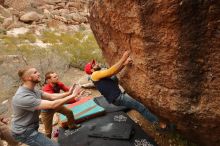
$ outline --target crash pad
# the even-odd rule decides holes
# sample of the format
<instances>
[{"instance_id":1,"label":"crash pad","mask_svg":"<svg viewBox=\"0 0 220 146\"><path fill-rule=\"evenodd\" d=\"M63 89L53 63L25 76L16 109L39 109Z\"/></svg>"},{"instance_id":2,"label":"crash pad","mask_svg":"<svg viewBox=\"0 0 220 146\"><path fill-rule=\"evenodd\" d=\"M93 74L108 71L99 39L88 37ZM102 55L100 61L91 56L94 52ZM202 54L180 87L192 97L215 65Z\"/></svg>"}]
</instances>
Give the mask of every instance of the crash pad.
<instances>
[{"instance_id":1,"label":"crash pad","mask_svg":"<svg viewBox=\"0 0 220 146\"><path fill-rule=\"evenodd\" d=\"M69 108L71 108L75 106L79 105L86 102L87 101L91 99L93 99L95 98L91 96L87 96L80 99L80 100L75 102L71 104L66 104L65 106Z\"/></svg>"},{"instance_id":2,"label":"crash pad","mask_svg":"<svg viewBox=\"0 0 220 146\"><path fill-rule=\"evenodd\" d=\"M88 134L89 136L93 137L104 138L115 139L126 140L130 139L130 138L133 128L132 124L125 123L111 122L107 122L109 123L104 123L100 125L98 125L93 128L91 128Z\"/></svg>"},{"instance_id":3,"label":"crash pad","mask_svg":"<svg viewBox=\"0 0 220 146\"><path fill-rule=\"evenodd\" d=\"M81 127L77 129L73 130L60 128L59 131L58 143L63 146L140 146L144 145L151 146L157 146L153 139L150 138L141 128L141 127L128 117L126 113L125 113L121 111L120 112L116 112L108 113L103 116L97 117L81 123ZM97 127L109 122L112 123L131 124L133 128L133 131L130 137L131 138L127 140L123 139L117 139L103 138L93 137L89 136L89 132L96 127ZM116 130L121 131L120 127Z\"/></svg>"},{"instance_id":4,"label":"crash pad","mask_svg":"<svg viewBox=\"0 0 220 146\"><path fill-rule=\"evenodd\" d=\"M104 114L105 112L104 108L95 103L93 99L87 98L85 98L75 103L67 105L64 106L68 107L73 112L76 124L77 123L79 123L88 119L90 119ZM60 114L59 117L59 122L60 126L65 127L67 126L67 117L62 114Z\"/></svg>"}]
</instances>

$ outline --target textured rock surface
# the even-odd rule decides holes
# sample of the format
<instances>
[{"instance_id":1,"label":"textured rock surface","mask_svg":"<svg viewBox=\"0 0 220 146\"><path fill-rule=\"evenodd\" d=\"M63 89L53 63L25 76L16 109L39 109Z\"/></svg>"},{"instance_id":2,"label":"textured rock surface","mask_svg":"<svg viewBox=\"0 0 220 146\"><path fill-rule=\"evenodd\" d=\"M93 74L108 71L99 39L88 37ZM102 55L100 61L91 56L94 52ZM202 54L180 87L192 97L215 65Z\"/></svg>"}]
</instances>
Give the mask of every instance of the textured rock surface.
<instances>
[{"instance_id":1,"label":"textured rock surface","mask_svg":"<svg viewBox=\"0 0 220 146\"><path fill-rule=\"evenodd\" d=\"M4 5L4 0L0 0L0 5Z\"/></svg>"},{"instance_id":2,"label":"textured rock surface","mask_svg":"<svg viewBox=\"0 0 220 146\"><path fill-rule=\"evenodd\" d=\"M52 26L51 24L56 24L54 25L57 29L61 30L65 30L69 29L68 26L81 25L90 25L88 24L88 20L87 18L89 14L88 11L88 5L90 1L91 0L36 0L4 0L2 3L4 2L4 7L0 5L0 21L4 23L4 24L0 26L7 30L21 26L27 25L44 24L49 25L47 26ZM7 20L11 20L11 23L5 23L6 22L10 22ZM10 24L13 22L13 25ZM1 5L1 0L0 3Z\"/></svg>"},{"instance_id":3,"label":"textured rock surface","mask_svg":"<svg viewBox=\"0 0 220 146\"><path fill-rule=\"evenodd\" d=\"M29 22L38 21L42 16L36 12L32 11L27 13L26 13L20 17L20 20L23 22Z\"/></svg>"},{"instance_id":4,"label":"textured rock surface","mask_svg":"<svg viewBox=\"0 0 220 146\"><path fill-rule=\"evenodd\" d=\"M10 17L11 15L9 10L5 8L1 5L0 6L0 14L5 17Z\"/></svg>"},{"instance_id":5,"label":"textured rock surface","mask_svg":"<svg viewBox=\"0 0 220 146\"><path fill-rule=\"evenodd\" d=\"M20 10L24 10L30 7L31 5L31 0L5 0L4 3L5 6L15 8L13 9Z\"/></svg>"},{"instance_id":6,"label":"textured rock surface","mask_svg":"<svg viewBox=\"0 0 220 146\"><path fill-rule=\"evenodd\" d=\"M91 27L107 61L111 65L117 61L125 50L132 50L133 65L125 69L121 74L123 87L134 97L139 100L151 109L156 114L165 119L177 124L177 129L187 137L192 140L203 145L219 145L220 141L220 68L220 21L220 2L216 0L146 0L114 0L116 1L107 0L103 1L95 0L90 6L90 21Z\"/></svg>"}]
</instances>

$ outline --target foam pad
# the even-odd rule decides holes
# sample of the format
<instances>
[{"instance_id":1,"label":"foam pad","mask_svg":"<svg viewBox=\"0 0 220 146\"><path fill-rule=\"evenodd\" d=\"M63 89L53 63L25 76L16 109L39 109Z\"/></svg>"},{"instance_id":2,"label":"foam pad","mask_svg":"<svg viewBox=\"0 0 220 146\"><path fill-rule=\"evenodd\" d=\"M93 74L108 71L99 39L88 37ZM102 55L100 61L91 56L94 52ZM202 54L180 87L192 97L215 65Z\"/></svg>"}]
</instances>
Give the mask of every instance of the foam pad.
<instances>
[{"instance_id":1,"label":"foam pad","mask_svg":"<svg viewBox=\"0 0 220 146\"><path fill-rule=\"evenodd\" d=\"M99 116L103 115L105 112L104 108L96 104L92 98L90 97L86 97L88 98L84 98L81 100L72 104L66 105L65 106L69 108L73 112L75 120L76 123L80 123L88 119L90 119ZM60 126L65 127L67 126L67 117L62 114L60 114L59 118L59 122Z\"/></svg>"},{"instance_id":2,"label":"foam pad","mask_svg":"<svg viewBox=\"0 0 220 146\"><path fill-rule=\"evenodd\" d=\"M112 113L108 113L103 116L91 119L82 123L81 122L81 127L77 129L72 129L74 130L60 128L59 131L58 143L63 146L136 146L134 145L141 146L145 146L143 145L150 146L157 146L157 145L152 138L151 138L143 131L139 125L138 125L133 121L123 112L114 112ZM129 140L126 140L122 138L121 139L101 138L93 137L89 136L89 132L96 127L102 127L100 126L106 123L117 123L119 127L113 132L119 132L121 131L120 124L125 124L132 125L133 131L131 135Z\"/></svg>"},{"instance_id":3,"label":"foam pad","mask_svg":"<svg viewBox=\"0 0 220 146\"><path fill-rule=\"evenodd\" d=\"M105 138L125 140L131 139L130 138L133 128L132 124L124 123L108 122L110 123L104 123L100 125L98 125L90 130L88 134L88 135L92 137Z\"/></svg>"},{"instance_id":4,"label":"foam pad","mask_svg":"<svg viewBox=\"0 0 220 146\"><path fill-rule=\"evenodd\" d=\"M69 108L71 108L75 106L79 105L86 102L87 101L91 99L94 99L94 97L90 96L86 96L88 97L84 97L82 98L78 101L71 104L66 104L65 106Z\"/></svg>"}]
</instances>

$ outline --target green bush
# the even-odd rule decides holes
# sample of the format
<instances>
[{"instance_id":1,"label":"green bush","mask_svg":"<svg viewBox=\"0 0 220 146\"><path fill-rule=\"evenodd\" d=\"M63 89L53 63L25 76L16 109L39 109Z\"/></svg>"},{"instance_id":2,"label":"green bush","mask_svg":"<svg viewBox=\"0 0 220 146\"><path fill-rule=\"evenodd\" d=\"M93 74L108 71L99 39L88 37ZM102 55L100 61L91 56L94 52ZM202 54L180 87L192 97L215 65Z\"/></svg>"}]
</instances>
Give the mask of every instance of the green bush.
<instances>
[{"instance_id":1,"label":"green bush","mask_svg":"<svg viewBox=\"0 0 220 146\"><path fill-rule=\"evenodd\" d=\"M70 64L70 66L76 67L82 69L84 69L83 68L85 64L93 59L95 59L100 62L103 63L104 63L104 59L103 59L101 51L92 33L85 33L84 31L80 31L73 34L69 33L63 33L59 34L59 35L54 32L44 32L42 36L41 35L41 40L43 40L45 42L53 44L50 48L51 49L53 49L59 52L59 54L63 54L63 53L71 55Z\"/></svg>"},{"instance_id":2,"label":"green bush","mask_svg":"<svg viewBox=\"0 0 220 146\"><path fill-rule=\"evenodd\" d=\"M28 33L20 35L17 37L21 42L25 42L25 40L28 44L27 40L28 41L31 43L32 43L36 42L36 38L37 39L35 35L29 32Z\"/></svg>"},{"instance_id":3,"label":"green bush","mask_svg":"<svg viewBox=\"0 0 220 146\"><path fill-rule=\"evenodd\" d=\"M2 35L6 34L6 30L1 28L0 29L0 34L4 34Z\"/></svg>"}]
</instances>

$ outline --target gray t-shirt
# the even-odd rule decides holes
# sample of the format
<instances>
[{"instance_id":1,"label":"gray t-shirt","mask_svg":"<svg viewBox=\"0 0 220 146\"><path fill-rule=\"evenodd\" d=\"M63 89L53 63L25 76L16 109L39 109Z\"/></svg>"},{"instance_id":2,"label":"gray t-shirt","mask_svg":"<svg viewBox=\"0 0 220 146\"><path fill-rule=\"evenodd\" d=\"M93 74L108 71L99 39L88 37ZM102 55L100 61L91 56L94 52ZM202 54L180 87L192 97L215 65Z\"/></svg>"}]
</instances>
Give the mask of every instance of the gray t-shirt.
<instances>
[{"instance_id":1,"label":"gray t-shirt","mask_svg":"<svg viewBox=\"0 0 220 146\"><path fill-rule=\"evenodd\" d=\"M15 95L12 100L13 113L12 124L12 132L16 134L21 134L26 131L27 128L36 128L39 124L39 115L40 111L35 109L41 102L42 91L36 90L31 90L25 87L21 86L20 86L15 94Z\"/></svg>"}]
</instances>

